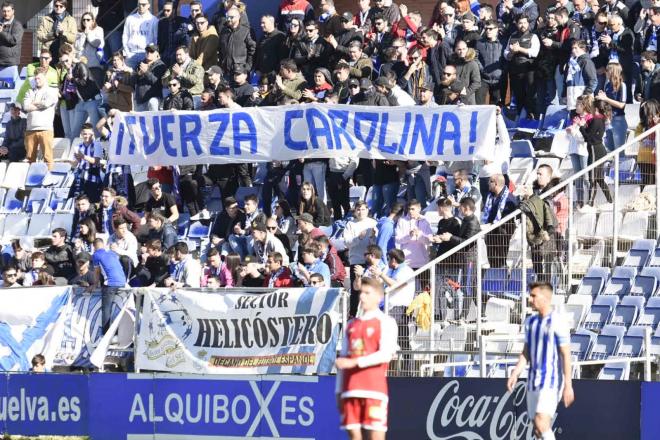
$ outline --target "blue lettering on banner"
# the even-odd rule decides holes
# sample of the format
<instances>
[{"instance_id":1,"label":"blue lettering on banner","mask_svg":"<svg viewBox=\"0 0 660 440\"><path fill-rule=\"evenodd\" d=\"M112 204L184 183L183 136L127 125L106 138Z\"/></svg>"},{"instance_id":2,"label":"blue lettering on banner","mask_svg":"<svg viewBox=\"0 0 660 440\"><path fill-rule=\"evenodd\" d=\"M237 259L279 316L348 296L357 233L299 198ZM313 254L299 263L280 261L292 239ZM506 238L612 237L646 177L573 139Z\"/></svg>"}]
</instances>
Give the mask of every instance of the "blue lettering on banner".
<instances>
[{"instance_id":1,"label":"blue lettering on banner","mask_svg":"<svg viewBox=\"0 0 660 440\"><path fill-rule=\"evenodd\" d=\"M169 126L174 125L175 121L174 115L163 115L161 123L163 142L164 149L167 154L172 157L177 157L176 147L171 144L174 140L174 133L170 130Z\"/></svg>"},{"instance_id":2,"label":"blue lettering on banner","mask_svg":"<svg viewBox=\"0 0 660 440\"><path fill-rule=\"evenodd\" d=\"M150 155L156 152L160 143L161 138L160 125L160 118L150 118L153 124L152 129L153 130L149 130L146 123L147 119L146 117L139 117L142 134L142 139L145 155ZM151 142L150 136L150 132L153 132L154 138Z\"/></svg>"},{"instance_id":3,"label":"blue lettering on banner","mask_svg":"<svg viewBox=\"0 0 660 440\"><path fill-rule=\"evenodd\" d=\"M343 137L346 141L351 149L351 150L355 150L356 146L346 128L348 123L349 114L348 111L338 110L329 110L328 114L332 128L335 148L338 150L342 149L342 143L341 138Z\"/></svg>"},{"instance_id":4,"label":"blue lettering on banner","mask_svg":"<svg viewBox=\"0 0 660 440\"><path fill-rule=\"evenodd\" d=\"M453 141L453 152L457 155L461 154L461 145L460 147L461 140L460 121L456 114L448 112L442 113L442 118L440 131L440 135L438 139L438 145L437 152L440 156L444 154L444 144L448 141ZM449 127L451 124L451 130Z\"/></svg>"},{"instance_id":5,"label":"blue lettering on banner","mask_svg":"<svg viewBox=\"0 0 660 440\"><path fill-rule=\"evenodd\" d=\"M305 114L308 127L310 140L312 147L316 149L320 148L319 138L324 138L326 147L328 149L333 149L333 141L330 126L324 114L320 111L312 107L306 110ZM315 124L318 120L319 125Z\"/></svg>"},{"instance_id":6,"label":"blue lettering on banner","mask_svg":"<svg viewBox=\"0 0 660 440\"><path fill-rule=\"evenodd\" d=\"M415 122L412 137L411 146L409 154L414 154L418 139L421 139L422 145L426 154L431 155L433 154L434 140L437 129L438 114L433 115L430 129L427 130L426 121L423 115L415 115Z\"/></svg>"},{"instance_id":7,"label":"blue lettering on banner","mask_svg":"<svg viewBox=\"0 0 660 440\"><path fill-rule=\"evenodd\" d=\"M476 146L474 144L477 140L477 124L478 112L472 112L470 120L469 143L470 143L469 148L469 154L474 154Z\"/></svg>"},{"instance_id":8,"label":"blue lettering on banner","mask_svg":"<svg viewBox=\"0 0 660 440\"><path fill-rule=\"evenodd\" d=\"M285 112L285 120L284 137L285 145L288 149L299 151L303 151L308 149L307 144L305 141L294 140L291 136L292 134L293 120L303 118L303 110L291 110Z\"/></svg>"},{"instance_id":9,"label":"blue lettering on banner","mask_svg":"<svg viewBox=\"0 0 660 440\"><path fill-rule=\"evenodd\" d=\"M374 140L376 133L379 117L378 113L360 112L356 112L354 116L354 133L356 138L362 142L367 151L371 150L373 140ZM362 132L362 122L368 123L369 129L366 135Z\"/></svg>"},{"instance_id":10,"label":"blue lettering on banner","mask_svg":"<svg viewBox=\"0 0 660 440\"><path fill-rule=\"evenodd\" d=\"M202 125L199 115L193 114L185 114L179 116L179 127L181 139L181 147L182 157L188 157L188 143L192 144L193 147L197 156L202 156L203 152L199 142L199 137L201 133ZM188 125L192 125L192 129L189 129Z\"/></svg>"},{"instance_id":11,"label":"blue lettering on banner","mask_svg":"<svg viewBox=\"0 0 660 440\"><path fill-rule=\"evenodd\" d=\"M229 147L221 145L221 142L229 125L229 121L230 115L227 113L214 113L209 115L209 122L212 123L218 122L219 123L211 144L210 147L210 154L216 156L225 156L229 155Z\"/></svg>"},{"instance_id":12,"label":"blue lettering on banner","mask_svg":"<svg viewBox=\"0 0 660 440\"><path fill-rule=\"evenodd\" d=\"M234 145L234 153L237 155L241 155L241 144L246 141L249 145L250 154L257 154L257 131L253 120L248 113L240 112L232 114L232 121ZM247 130L242 132L241 128L243 124Z\"/></svg>"}]
</instances>

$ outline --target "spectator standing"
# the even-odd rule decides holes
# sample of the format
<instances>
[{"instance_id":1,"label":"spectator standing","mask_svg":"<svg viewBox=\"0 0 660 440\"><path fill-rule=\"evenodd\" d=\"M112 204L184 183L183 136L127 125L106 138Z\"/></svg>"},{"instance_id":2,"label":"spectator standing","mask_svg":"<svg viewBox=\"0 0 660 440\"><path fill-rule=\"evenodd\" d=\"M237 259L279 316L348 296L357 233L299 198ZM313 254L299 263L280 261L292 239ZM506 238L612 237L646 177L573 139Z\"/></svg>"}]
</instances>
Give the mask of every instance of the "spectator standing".
<instances>
[{"instance_id":1,"label":"spectator standing","mask_svg":"<svg viewBox=\"0 0 660 440\"><path fill-rule=\"evenodd\" d=\"M637 163L640 169L642 185L654 185L656 181L656 133L652 134L641 140L637 157ZM635 136L639 136L644 132L660 123L660 105L657 99L651 99L640 104L640 122L635 130Z\"/></svg>"},{"instance_id":2,"label":"spectator standing","mask_svg":"<svg viewBox=\"0 0 660 440\"><path fill-rule=\"evenodd\" d=\"M132 231L136 232L140 225L140 217L135 213L131 211L124 205L119 203L119 200L116 199L116 191L111 188L104 188L101 193L101 201L98 210L95 212L94 217L98 232L110 235L113 231L113 221L115 216L123 217L132 227Z\"/></svg>"},{"instance_id":3,"label":"spectator standing","mask_svg":"<svg viewBox=\"0 0 660 440\"><path fill-rule=\"evenodd\" d=\"M250 29L240 25L240 12L235 6L228 10L226 15L227 23L219 32L219 52L220 66L226 74L233 71L235 64L244 64L248 70L252 69L253 62L256 49L256 44L250 34Z\"/></svg>"},{"instance_id":4,"label":"spectator standing","mask_svg":"<svg viewBox=\"0 0 660 440\"><path fill-rule=\"evenodd\" d=\"M298 214L309 213L313 218L313 222L315 226L329 226L331 223L331 219L329 211L327 207L317 195L314 187L310 182L304 181L301 187L301 193Z\"/></svg>"},{"instance_id":5,"label":"spectator standing","mask_svg":"<svg viewBox=\"0 0 660 440\"><path fill-rule=\"evenodd\" d=\"M195 62L203 67L205 71L218 63L218 51L219 39L217 31L215 27L209 24L208 18L201 13L194 19L197 32L192 38L190 45L190 56Z\"/></svg>"},{"instance_id":6,"label":"spectator standing","mask_svg":"<svg viewBox=\"0 0 660 440\"><path fill-rule=\"evenodd\" d=\"M388 215L383 217L378 220L377 229L378 230L377 237L377 244L381 250L381 254L384 259L389 250L393 249L395 246L395 228L404 211L403 205L399 202L395 202L392 207Z\"/></svg>"},{"instance_id":7,"label":"spectator standing","mask_svg":"<svg viewBox=\"0 0 660 440\"><path fill-rule=\"evenodd\" d=\"M114 300L120 289L126 286L127 280L126 276L122 268L119 257L116 253L105 248L105 241L101 238L97 238L94 242L94 252L92 258L92 264L95 268L97 282L101 285L102 301L102 325L104 333L108 331L112 317L112 308Z\"/></svg>"},{"instance_id":8,"label":"spectator standing","mask_svg":"<svg viewBox=\"0 0 660 440\"><path fill-rule=\"evenodd\" d=\"M77 275L70 281L70 285L84 287L96 286L98 282L95 271L90 270L91 255L86 252L80 252L76 257L76 265Z\"/></svg>"},{"instance_id":9,"label":"spectator standing","mask_svg":"<svg viewBox=\"0 0 660 440\"><path fill-rule=\"evenodd\" d=\"M162 84L161 80L165 73L166 67L158 52L158 46L154 44L150 44L145 49L145 58L139 63L135 73L132 76L132 81L135 93L134 98L136 111L158 111L162 97Z\"/></svg>"},{"instance_id":10,"label":"spectator standing","mask_svg":"<svg viewBox=\"0 0 660 440\"><path fill-rule=\"evenodd\" d=\"M369 210L366 202L359 200L354 207L354 219L348 222L345 227L343 235L344 241L348 251L348 260L351 267L350 277L352 286L357 276L355 269L357 265L365 266L365 255L367 247L376 243L377 229L377 221L369 217ZM350 310L356 311L359 300L359 292L356 290L352 290L350 300Z\"/></svg>"},{"instance_id":11,"label":"spectator standing","mask_svg":"<svg viewBox=\"0 0 660 440\"><path fill-rule=\"evenodd\" d=\"M596 97L596 101L602 101L610 105L612 110L612 116L610 121L610 125L606 132L606 146L609 151L613 151L625 143L627 136L628 125L625 116L625 107L629 90L627 81L624 80L623 72L621 64L611 62L607 65L606 72L607 81L604 90L599 91Z\"/></svg>"},{"instance_id":12,"label":"spectator standing","mask_svg":"<svg viewBox=\"0 0 660 440\"><path fill-rule=\"evenodd\" d=\"M248 76L250 72L248 71L246 66L239 64L235 64L233 72L233 77L232 90L234 94L234 99L239 106L244 107L249 107L254 105L253 96L254 98L254 86L248 82Z\"/></svg>"},{"instance_id":13,"label":"spectator standing","mask_svg":"<svg viewBox=\"0 0 660 440\"><path fill-rule=\"evenodd\" d=\"M175 63L175 52L177 47L186 46L190 44L186 19L177 15L172 2L165 2L161 10L161 17L158 22L157 31L157 39L159 51L162 57L163 62L167 67ZM145 51L149 45L145 45Z\"/></svg>"},{"instance_id":14,"label":"spectator standing","mask_svg":"<svg viewBox=\"0 0 660 440\"><path fill-rule=\"evenodd\" d=\"M144 58L146 47L150 44L158 44L158 20L150 11L150 2L147 0L138 0L138 7L137 12L127 17L124 24L122 38L123 54L128 65L134 70L140 61Z\"/></svg>"},{"instance_id":15,"label":"spectator standing","mask_svg":"<svg viewBox=\"0 0 660 440\"><path fill-rule=\"evenodd\" d=\"M74 255L73 251L66 241L67 239L67 232L62 228L55 228L51 234L52 244L44 252L44 256L46 263L50 265L54 271L53 276L57 278L61 278L68 281L75 275L74 262Z\"/></svg>"},{"instance_id":16,"label":"spectator standing","mask_svg":"<svg viewBox=\"0 0 660 440\"><path fill-rule=\"evenodd\" d=\"M589 151L580 129L583 126L592 118L593 97L588 95L586 96L579 96L576 101L575 115L570 126L566 130L570 136L569 141L568 153L572 163L574 173L578 173L587 167L589 156ZM576 190L576 206L581 209L584 205L585 199L585 186L588 183L583 175L575 180Z\"/></svg>"},{"instance_id":17,"label":"spectator standing","mask_svg":"<svg viewBox=\"0 0 660 440\"><path fill-rule=\"evenodd\" d=\"M2 145L0 148L0 161L16 162L24 160L26 157L25 138L27 123L26 119L21 117L21 110L14 102L10 106L10 118L6 126Z\"/></svg>"},{"instance_id":18,"label":"spectator standing","mask_svg":"<svg viewBox=\"0 0 660 440\"><path fill-rule=\"evenodd\" d=\"M660 66L657 62L657 52L645 51L641 53L640 64L640 70L641 70L636 89L636 101L646 101L655 98L660 97ZM660 20L660 10L657 15Z\"/></svg>"},{"instance_id":19,"label":"spectator standing","mask_svg":"<svg viewBox=\"0 0 660 440\"><path fill-rule=\"evenodd\" d=\"M35 87L35 82L34 78L37 73L41 72L45 74L50 87L58 88L60 85L60 77L57 70L49 64L51 63L52 57L48 49L42 48L40 51L39 61L27 65L26 70L27 77L19 90L16 100L17 103L22 104L27 91Z\"/></svg>"},{"instance_id":20,"label":"spectator standing","mask_svg":"<svg viewBox=\"0 0 660 440\"><path fill-rule=\"evenodd\" d=\"M286 32L289 30L293 20L297 20L301 23L311 20L311 21L315 20L314 9L312 5L306 0L282 0L277 17L277 26L282 32Z\"/></svg>"},{"instance_id":21,"label":"spectator standing","mask_svg":"<svg viewBox=\"0 0 660 440\"><path fill-rule=\"evenodd\" d=\"M23 105L23 109L27 114L25 141L25 148L28 161L32 163L36 161L39 149L42 149L44 160L47 164L50 170L53 165L53 141L54 137L53 124L55 109L58 101L57 90L48 86L46 76L44 73L39 72L35 77L35 89L29 90L26 94Z\"/></svg>"},{"instance_id":22,"label":"spectator standing","mask_svg":"<svg viewBox=\"0 0 660 440\"><path fill-rule=\"evenodd\" d=\"M464 83L465 89L464 96L462 100L465 105L473 105L476 103L475 98L475 92L481 88L481 78L479 65L476 59L476 53L474 49L469 47L465 41L456 41L454 64L456 67L458 80Z\"/></svg>"},{"instance_id":23,"label":"spectator standing","mask_svg":"<svg viewBox=\"0 0 660 440\"><path fill-rule=\"evenodd\" d=\"M634 77L634 45L635 37L631 29L624 26L624 19L620 16L615 14L610 17L608 22L609 32L604 32L600 37L600 41L608 48L608 63L619 63L621 66L623 77L626 87L623 96L623 102L628 103L632 102L631 90Z\"/></svg>"},{"instance_id":24,"label":"spectator standing","mask_svg":"<svg viewBox=\"0 0 660 440\"><path fill-rule=\"evenodd\" d=\"M373 179L373 188L372 192L373 200L372 207L375 219L389 214L391 207L396 203L399 186L399 178L398 163L394 161L384 160L374 160L375 164L373 168L365 166L366 170L363 172L369 175L368 179ZM366 164L371 165L371 161L361 160L361 164ZM365 186L370 186L370 181L365 179Z\"/></svg>"},{"instance_id":25,"label":"spectator standing","mask_svg":"<svg viewBox=\"0 0 660 440\"><path fill-rule=\"evenodd\" d=\"M15 19L15 11L13 2L5 1L2 5L2 18L0 32L0 69L5 69L9 68L12 70L3 72L3 76L10 77L16 80L19 76L18 66L20 65L20 58L22 43L22 39L24 31L22 23Z\"/></svg>"},{"instance_id":26,"label":"spectator standing","mask_svg":"<svg viewBox=\"0 0 660 440\"><path fill-rule=\"evenodd\" d=\"M583 123L580 130L587 144L587 148L589 152L589 165L597 161L606 156L608 152L603 143L603 137L607 125L613 115L611 106L603 100L597 100L593 109L593 118ZM605 164L601 164L593 170L590 177L591 181L591 194L589 204L593 206L595 200L597 189L597 185L601 187L608 204L611 204L613 200L607 184L605 181Z\"/></svg>"},{"instance_id":27,"label":"spectator standing","mask_svg":"<svg viewBox=\"0 0 660 440\"><path fill-rule=\"evenodd\" d=\"M81 15L80 24L74 45L75 53L75 59L82 60L82 56L86 60L85 64L90 70L97 87L102 87L104 77L102 63L105 59L104 52L104 29L97 25L94 15L90 12L86 12Z\"/></svg>"},{"instance_id":28,"label":"spectator standing","mask_svg":"<svg viewBox=\"0 0 660 440\"><path fill-rule=\"evenodd\" d=\"M119 257L120 263L128 280L129 280L138 264L138 243L136 238L130 230L128 224L124 218L116 218L113 222L114 232L110 237L108 241L108 245L111 251L115 252Z\"/></svg>"},{"instance_id":29,"label":"spectator standing","mask_svg":"<svg viewBox=\"0 0 660 440\"><path fill-rule=\"evenodd\" d=\"M165 73L163 80L163 86L169 85L172 79L176 79L180 84L181 88L186 91L191 95L198 98L204 87L204 68L200 65L194 62L190 57L188 48L184 46L177 47L175 54L176 61Z\"/></svg>"},{"instance_id":30,"label":"spectator standing","mask_svg":"<svg viewBox=\"0 0 660 440\"><path fill-rule=\"evenodd\" d=\"M502 96L501 92L502 88L504 61L503 54L503 46L499 39L497 21L490 20L484 23L484 35L482 39L476 43L477 59L481 67L480 71L481 77L481 87L476 91L475 100L477 104L486 104L486 97L489 97L488 103L496 105L501 105L502 101Z\"/></svg>"},{"instance_id":31,"label":"spectator standing","mask_svg":"<svg viewBox=\"0 0 660 440\"><path fill-rule=\"evenodd\" d=\"M67 10L67 0L56 0L53 4L53 11L42 18L37 29L37 40L42 44L42 48L48 49L52 55L51 65L56 65L59 60L59 53L61 47L66 44L70 45L74 44L77 32L77 25L74 18Z\"/></svg>"},{"instance_id":32,"label":"spectator standing","mask_svg":"<svg viewBox=\"0 0 660 440\"><path fill-rule=\"evenodd\" d=\"M359 163L359 158L349 155L338 155L328 160L328 171L326 175L327 189L332 203L333 217L335 221L341 219L350 212L350 206L349 193L350 181Z\"/></svg>"},{"instance_id":33,"label":"spectator standing","mask_svg":"<svg viewBox=\"0 0 660 440\"><path fill-rule=\"evenodd\" d=\"M133 70L125 62L122 52L118 51L113 54L111 59L112 63L106 72L106 80L102 90L105 96L104 105L107 117L110 109L127 112L133 110L133 88L131 79Z\"/></svg>"},{"instance_id":34,"label":"spectator standing","mask_svg":"<svg viewBox=\"0 0 660 440\"><path fill-rule=\"evenodd\" d=\"M85 63L79 62L73 66L71 80L75 86L79 99L74 109L74 122L71 127L73 133L79 133L88 119L92 125L92 129L97 126L101 118L100 109L102 102L102 98L100 90L96 83L90 70Z\"/></svg>"},{"instance_id":35,"label":"spectator standing","mask_svg":"<svg viewBox=\"0 0 660 440\"><path fill-rule=\"evenodd\" d=\"M72 196L76 197L82 194L86 194L91 203L95 203L99 202L102 188L101 165L101 160L104 156L103 147L94 139L94 132L91 124L87 123L83 125L80 135L82 142L70 150L69 160L74 171L75 179L72 189Z\"/></svg>"},{"instance_id":36,"label":"spectator standing","mask_svg":"<svg viewBox=\"0 0 660 440\"><path fill-rule=\"evenodd\" d=\"M517 31L512 34L504 51L504 56L509 62L509 68L510 82L517 106L518 115L524 107L529 118L536 118L536 106L534 92L534 62L538 55L540 48L540 43L538 37L530 31L531 18L526 15L521 15L516 19Z\"/></svg>"},{"instance_id":37,"label":"spectator standing","mask_svg":"<svg viewBox=\"0 0 660 440\"><path fill-rule=\"evenodd\" d=\"M162 246L163 250L167 251L173 247L176 243L178 238L176 229L171 223L167 222L165 217L158 212L154 212L149 216L148 223L148 227L147 240L157 240Z\"/></svg>"},{"instance_id":38,"label":"spectator standing","mask_svg":"<svg viewBox=\"0 0 660 440\"><path fill-rule=\"evenodd\" d=\"M598 83L596 69L594 63L586 52L586 42L582 40L573 41L572 48L572 55L569 59L565 77L567 110L571 111L575 110L577 97L583 95L592 95L596 90Z\"/></svg>"},{"instance_id":39,"label":"spectator standing","mask_svg":"<svg viewBox=\"0 0 660 440\"><path fill-rule=\"evenodd\" d=\"M489 192L484 205L482 216L482 224L487 225L498 223L501 219L515 211L518 207L518 201L516 197L510 193L509 189L505 184L505 180L503 174L494 174L489 179ZM489 263L491 268L497 268L506 267L506 259L510 240L515 228L514 220L510 220L493 230L485 236L485 241Z\"/></svg>"},{"instance_id":40,"label":"spectator standing","mask_svg":"<svg viewBox=\"0 0 660 440\"><path fill-rule=\"evenodd\" d=\"M397 248L403 251L407 264L414 270L424 266L429 260L428 246L433 232L428 221L421 215L421 205L419 201L413 199L408 202L408 214L400 218L395 229L395 243Z\"/></svg>"},{"instance_id":41,"label":"spectator standing","mask_svg":"<svg viewBox=\"0 0 660 440\"><path fill-rule=\"evenodd\" d=\"M279 67L280 61L288 56L286 52L286 35L281 31L275 27L275 18L271 15L263 15L260 23L263 34L256 46L254 69L260 76L269 75L275 72Z\"/></svg>"}]
</instances>

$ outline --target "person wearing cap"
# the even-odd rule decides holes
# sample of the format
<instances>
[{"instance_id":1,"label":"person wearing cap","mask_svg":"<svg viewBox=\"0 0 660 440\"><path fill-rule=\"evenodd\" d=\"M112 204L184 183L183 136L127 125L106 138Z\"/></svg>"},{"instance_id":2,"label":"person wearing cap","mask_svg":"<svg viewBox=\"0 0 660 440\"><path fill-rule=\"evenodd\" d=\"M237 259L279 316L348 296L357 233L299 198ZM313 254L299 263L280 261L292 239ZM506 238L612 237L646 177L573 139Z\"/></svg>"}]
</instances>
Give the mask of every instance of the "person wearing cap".
<instances>
[{"instance_id":1,"label":"person wearing cap","mask_svg":"<svg viewBox=\"0 0 660 440\"><path fill-rule=\"evenodd\" d=\"M192 38L190 45L190 56L193 61L200 65L206 70L218 63L218 55L219 37L215 27L209 24L208 18L203 13L194 17L194 22L197 32Z\"/></svg>"},{"instance_id":2,"label":"person wearing cap","mask_svg":"<svg viewBox=\"0 0 660 440\"><path fill-rule=\"evenodd\" d=\"M286 35L281 31L275 27L275 18L271 15L263 15L260 22L263 33L257 44L254 65L254 69L261 77L272 74L279 66L280 61L285 58L287 53L286 44Z\"/></svg>"},{"instance_id":3,"label":"person wearing cap","mask_svg":"<svg viewBox=\"0 0 660 440\"><path fill-rule=\"evenodd\" d=\"M318 19L320 26L320 35L324 38L333 35L337 35L343 30L342 21L346 13L341 15L337 14L334 0L320 0L320 5L322 12ZM349 12L351 25L353 17Z\"/></svg>"},{"instance_id":4,"label":"person wearing cap","mask_svg":"<svg viewBox=\"0 0 660 440\"><path fill-rule=\"evenodd\" d=\"M455 46L455 56L452 63L456 66L458 80L465 84L465 90L462 102L468 105L475 105L475 92L481 88L481 77L479 65L476 59L476 53L474 49L469 47L465 41L458 40Z\"/></svg>"},{"instance_id":5,"label":"person wearing cap","mask_svg":"<svg viewBox=\"0 0 660 440\"><path fill-rule=\"evenodd\" d=\"M394 83L391 79L386 76L381 76L375 81L374 85L376 93L386 98L390 106L397 106L401 105L396 97L393 92ZM401 91L403 95L408 97L412 103L407 105L415 105L414 100L408 95L405 92Z\"/></svg>"},{"instance_id":6,"label":"person wearing cap","mask_svg":"<svg viewBox=\"0 0 660 440\"><path fill-rule=\"evenodd\" d=\"M239 106L244 107L248 107L253 106L253 102L252 98L254 94L254 87L247 81L249 73L244 65L240 64L234 64L232 89L234 93L234 99Z\"/></svg>"},{"instance_id":7,"label":"person wearing cap","mask_svg":"<svg viewBox=\"0 0 660 440\"><path fill-rule=\"evenodd\" d=\"M337 33L328 35L324 37L324 41L331 46L334 50L330 61L330 65L334 65L341 59L349 59L349 45L355 41L362 43L364 38L362 33L357 31L353 23L353 15L349 12L344 12L340 17L341 28Z\"/></svg>"},{"instance_id":8,"label":"person wearing cap","mask_svg":"<svg viewBox=\"0 0 660 440\"><path fill-rule=\"evenodd\" d=\"M350 80L349 78L350 74L350 66L344 60L340 60L336 67L334 71L334 75L335 79L333 91L338 97L339 103L344 104L348 103L350 99L351 95L349 86ZM359 89L359 82L356 87Z\"/></svg>"},{"instance_id":9,"label":"person wearing cap","mask_svg":"<svg viewBox=\"0 0 660 440\"><path fill-rule=\"evenodd\" d=\"M354 78L352 78L348 80L347 85L349 96L346 103L349 104L354 104L353 100L354 100L357 95L361 93L360 86L360 81Z\"/></svg>"},{"instance_id":10,"label":"person wearing cap","mask_svg":"<svg viewBox=\"0 0 660 440\"><path fill-rule=\"evenodd\" d=\"M374 71L372 59L364 54L362 48L362 43L358 41L353 41L349 44L348 57L348 63L350 66L350 76L359 79L365 78L369 80L372 76Z\"/></svg>"},{"instance_id":11,"label":"person wearing cap","mask_svg":"<svg viewBox=\"0 0 660 440\"><path fill-rule=\"evenodd\" d=\"M438 107L438 104L435 102L434 93L435 86L429 77L419 88L419 105L422 107L427 107L429 108Z\"/></svg>"},{"instance_id":12,"label":"person wearing cap","mask_svg":"<svg viewBox=\"0 0 660 440\"><path fill-rule=\"evenodd\" d=\"M285 247L281 241L272 233L268 231L265 223L256 222L252 227L251 236L252 234L252 254L256 256L256 263L260 264L260 268L265 268L270 253L275 252L282 254L282 264L286 267L289 263L289 258Z\"/></svg>"},{"instance_id":13,"label":"person wearing cap","mask_svg":"<svg viewBox=\"0 0 660 440\"><path fill-rule=\"evenodd\" d=\"M429 67L424 60L422 50L419 46L415 46L410 51L410 57L411 63L403 78L405 81L405 85L404 90L411 95L416 102L420 102L420 86L422 85L430 79L432 79Z\"/></svg>"},{"instance_id":14,"label":"person wearing cap","mask_svg":"<svg viewBox=\"0 0 660 440\"><path fill-rule=\"evenodd\" d=\"M307 83L301 72L299 72L298 67L295 61L291 59L281 60L279 72L275 79L275 92L279 99L286 97L292 98L296 100L300 100L303 92L307 87Z\"/></svg>"},{"instance_id":15,"label":"person wearing cap","mask_svg":"<svg viewBox=\"0 0 660 440\"><path fill-rule=\"evenodd\" d=\"M138 6L137 11L126 18L123 28L122 40L123 54L127 63L132 69L136 68L138 64L144 57L145 50L146 46L152 43L157 44L158 34L158 20L150 11L150 4L149 0L137 0Z\"/></svg>"},{"instance_id":16,"label":"person wearing cap","mask_svg":"<svg viewBox=\"0 0 660 440\"><path fill-rule=\"evenodd\" d=\"M469 47L474 49L478 40L480 39L480 33L479 28L477 25L477 18L472 12L468 11L461 18L462 27L459 33L459 39L465 42Z\"/></svg>"},{"instance_id":17,"label":"person wearing cap","mask_svg":"<svg viewBox=\"0 0 660 440\"><path fill-rule=\"evenodd\" d=\"M175 51L177 47L190 45L190 38L188 32L188 24L186 19L177 15L173 2L168 1L163 4L161 11L161 17L158 23L158 37L157 39L159 51L163 62L166 66L172 65L175 61Z\"/></svg>"},{"instance_id":18,"label":"person wearing cap","mask_svg":"<svg viewBox=\"0 0 660 440\"><path fill-rule=\"evenodd\" d=\"M26 159L26 153L24 139L27 124L25 119L21 117L21 111L17 104L14 103L10 105L10 119L6 125L2 146L0 148L0 161L7 162L17 162Z\"/></svg>"},{"instance_id":19,"label":"person wearing cap","mask_svg":"<svg viewBox=\"0 0 660 440\"><path fill-rule=\"evenodd\" d=\"M172 80L176 80L180 83L180 87L193 96L199 96L203 89L204 70L201 65L194 62L190 57L188 48L184 46L180 46L175 52L176 62L166 71L162 81L164 86L167 87L171 84Z\"/></svg>"},{"instance_id":20,"label":"person wearing cap","mask_svg":"<svg viewBox=\"0 0 660 440\"><path fill-rule=\"evenodd\" d=\"M132 76L132 80L135 88L134 93L135 111L158 111L162 98L162 86L161 79L164 75L167 69L163 61L160 59L158 46L154 44L150 44L145 49L145 57L138 65L136 71Z\"/></svg>"},{"instance_id":21,"label":"person wearing cap","mask_svg":"<svg viewBox=\"0 0 660 440\"><path fill-rule=\"evenodd\" d=\"M217 98L218 100L218 91L221 86L225 86L226 84L224 79L224 75L222 69L218 65L214 65L209 68L206 72L206 78L207 88L213 91L214 96L216 101L216 105L218 105Z\"/></svg>"},{"instance_id":22,"label":"person wearing cap","mask_svg":"<svg viewBox=\"0 0 660 440\"><path fill-rule=\"evenodd\" d=\"M224 72L233 72L234 64L244 64L248 70L252 69L253 60L256 50L256 44L250 34L250 29L240 25L240 10L234 6L227 11L226 16L227 21L225 26L220 30L219 39L219 55L220 65Z\"/></svg>"},{"instance_id":23,"label":"person wearing cap","mask_svg":"<svg viewBox=\"0 0 660 440\"><path fill-rule=\"evenodd\" d=\"M90 271L91 255L86 252L81 252L76 257L76 269L77 273L70 282L70 285L84 287L95 286L98 282L95 271Z\"/></svg>"}]
</instances>

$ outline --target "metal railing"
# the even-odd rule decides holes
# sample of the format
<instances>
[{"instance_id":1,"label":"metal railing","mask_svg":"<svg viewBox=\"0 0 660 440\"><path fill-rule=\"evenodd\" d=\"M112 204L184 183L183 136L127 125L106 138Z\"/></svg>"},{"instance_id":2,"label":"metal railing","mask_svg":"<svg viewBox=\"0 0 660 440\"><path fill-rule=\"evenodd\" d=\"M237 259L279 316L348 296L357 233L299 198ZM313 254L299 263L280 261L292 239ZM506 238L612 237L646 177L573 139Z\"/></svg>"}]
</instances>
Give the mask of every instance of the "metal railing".
<instances>
[{"instance_id":1,"label":"metal railing","mask_svg":"<svg viewBox=\"0 0 660 440\"><path fill-rule=\"evenodd\" d=\"M550 238L553 244L547 253L528 241L528 219L519 208L495 224L483 225L481 232L415 270L412 276L387 290L388 295L411 282L415 283L417 292L427 289L431 297L431 322L429 330L420 330L413 322L394 316L410 335L411 347L402 350L402 356L409 359L392 374L419 374L414 359L444 351L478 354L482 335L518 333L527 313L527 293L529 282L540 279L550 281L555 287L558 304L562 304L575 288L589 267L596 266L615 267L637 238L658 238L657 214L660 210L660 175L658 166L652 168L654 175L644 174L642 167L632 168L624 153L649 140L655 133L655 147L660 146L660 125L644 132L579 172L573 172L539 197L547 202L560 194L569 208L563 233ZM590 198L596 209L579 208L576 185L586 179L592 182ZM605 194L596 185L601 178L607 186L611 184L611 205L598 206ZM458 281L463 292L459 295L447 288L446 278ZM457 328L459 345L448 350L448 340L456 336ZM443 337L447 327L454 336ZM456 307L456 301L462 302L462 307ZM554 166L555 175L561 171Z\"/></svg>"}]
</instances>

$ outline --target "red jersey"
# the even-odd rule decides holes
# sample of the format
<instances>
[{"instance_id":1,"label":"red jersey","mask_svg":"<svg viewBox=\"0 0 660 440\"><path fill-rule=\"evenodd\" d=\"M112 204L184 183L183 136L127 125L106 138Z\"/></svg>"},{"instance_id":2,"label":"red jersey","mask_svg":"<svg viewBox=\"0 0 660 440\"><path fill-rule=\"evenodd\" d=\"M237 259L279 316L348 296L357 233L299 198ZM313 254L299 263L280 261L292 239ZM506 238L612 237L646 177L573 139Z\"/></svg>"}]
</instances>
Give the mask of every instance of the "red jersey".
<instances>
[{"instance_id":1,"label":"red jersey","mask_svg":"<svg viewBox=\"0 0 660 440\"><path fill-rule=\"evenodd\" d=\"M337 393L340 393L342 398L366 398L387 401L388 397L386 374L389 363L398 349L397 342L398 329L395 320L379 310L375 310L366 313L360 317L351 320L347 325L341 352L341 357L358 358L358 367L338 371L337 380Z\"/></svg>"}]
</instances>

